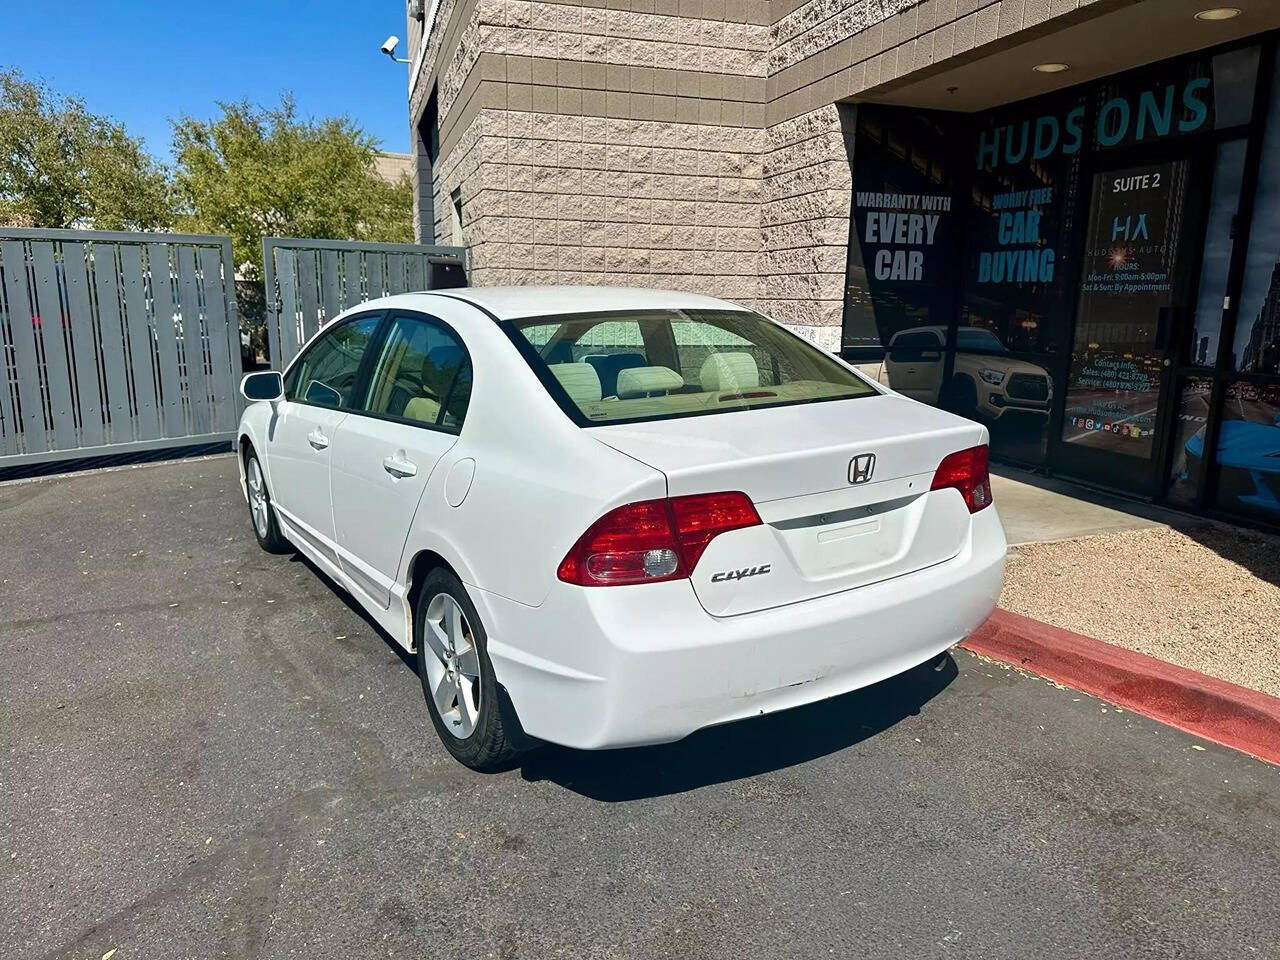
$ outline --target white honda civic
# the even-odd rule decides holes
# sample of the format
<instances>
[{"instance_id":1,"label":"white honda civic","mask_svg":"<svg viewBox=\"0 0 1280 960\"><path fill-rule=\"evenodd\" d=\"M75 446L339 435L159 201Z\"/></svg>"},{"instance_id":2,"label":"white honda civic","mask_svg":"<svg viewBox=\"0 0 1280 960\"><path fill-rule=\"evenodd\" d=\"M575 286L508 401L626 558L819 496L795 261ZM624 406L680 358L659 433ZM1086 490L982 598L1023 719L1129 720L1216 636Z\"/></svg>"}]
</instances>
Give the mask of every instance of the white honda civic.
<instances>
[{"instance_id":1,"label":"white honda civic","mask_svg":"<svg viewBox=\"0 0 1280 960\"><path fill-rule=\"evenodd\" d=\"M505 765L525 746L540 739L583 749L670 742L704 727L820 700L885 679L936 656L985 621L1002 587L1006 542L990 495L986 428L894 393L767 319L732 303L692 294L631 289L522 287L407 294L371 301L335 319L306 344L285 372L250 373L241 386L250 402L239 425L239 459L255 535L264 549L301 551L355 597L394 640L415 653L433 723L446 747L462 763L482 770Z\"/></svg>"}]
</instances>

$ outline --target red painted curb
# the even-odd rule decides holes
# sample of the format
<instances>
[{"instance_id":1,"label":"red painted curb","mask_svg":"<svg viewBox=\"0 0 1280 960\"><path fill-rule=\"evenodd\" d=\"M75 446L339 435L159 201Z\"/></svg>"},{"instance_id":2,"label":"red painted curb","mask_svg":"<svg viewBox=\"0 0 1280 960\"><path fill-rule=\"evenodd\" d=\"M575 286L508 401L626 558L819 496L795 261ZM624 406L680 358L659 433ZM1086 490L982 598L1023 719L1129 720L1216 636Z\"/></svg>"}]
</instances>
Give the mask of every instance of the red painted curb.
<instances>
[{"instance_id":1,"label":"red painted curb","mask_svg":"<svg viewBox=\"0 0 1280 960\"><path fill-rule=\"evenodd\" d=\"M1280 765L1280 699L998 608L988 620L960 645L973 652L1014 665L1203 738Z\"/></svg>"}]
</instances>

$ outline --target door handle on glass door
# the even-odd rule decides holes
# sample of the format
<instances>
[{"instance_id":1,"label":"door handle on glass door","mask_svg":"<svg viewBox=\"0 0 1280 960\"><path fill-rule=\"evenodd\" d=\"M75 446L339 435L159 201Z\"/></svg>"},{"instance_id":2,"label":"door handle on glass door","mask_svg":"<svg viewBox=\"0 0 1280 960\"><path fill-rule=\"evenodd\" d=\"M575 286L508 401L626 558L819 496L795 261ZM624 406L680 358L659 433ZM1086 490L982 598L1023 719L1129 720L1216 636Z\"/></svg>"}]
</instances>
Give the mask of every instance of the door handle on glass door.
<instances>
[{"instance_id":1,"label":"door handle on glass door","mask_svg":"<svg viewBox=\"0 0 1280 960\"><path fill-rule=\"evenodd\" d=\"M398 479L416 475L417 469L414 463L398 455L396 456L389 456L382 461L385 472Z\"/></svg>"},{"instance_id":2,"label":"door handle on glass door","mask_svg":"<svg viewBox=\"0 0 1280 960\"><path fill-rule=\"evenodd\" d=\"M322 450L327 448L329 444L329 440L317 427L307 435L307 439L310 445L317 450Z\"/></svg>"}]
</instances>

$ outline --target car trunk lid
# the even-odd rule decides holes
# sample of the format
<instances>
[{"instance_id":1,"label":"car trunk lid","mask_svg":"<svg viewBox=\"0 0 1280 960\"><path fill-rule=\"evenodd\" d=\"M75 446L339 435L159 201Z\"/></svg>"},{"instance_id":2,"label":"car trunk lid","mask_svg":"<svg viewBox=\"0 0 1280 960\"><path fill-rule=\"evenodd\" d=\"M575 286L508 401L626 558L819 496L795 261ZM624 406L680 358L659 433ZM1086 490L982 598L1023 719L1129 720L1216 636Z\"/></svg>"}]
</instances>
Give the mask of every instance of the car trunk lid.
<instances>
[{"instance_id":1,"label":"car trunk lid","mask_svg":"<svg viewBox=\"0 0 1280 960\"><path fill-rule=\"evenodd\" d=\"M670 496L719 491L743 491L755 504L763 524L722 534L710 543L690 578L700 602L712 615L729 616L820 597L909 573L951 558L963 549L971 518L960 493L952 489L929 495L933 474L945 455L986 441L983 427L898 396L878 395L873 397L591 428L598 440L666 474Z\"/></svg>"}]
</instances>

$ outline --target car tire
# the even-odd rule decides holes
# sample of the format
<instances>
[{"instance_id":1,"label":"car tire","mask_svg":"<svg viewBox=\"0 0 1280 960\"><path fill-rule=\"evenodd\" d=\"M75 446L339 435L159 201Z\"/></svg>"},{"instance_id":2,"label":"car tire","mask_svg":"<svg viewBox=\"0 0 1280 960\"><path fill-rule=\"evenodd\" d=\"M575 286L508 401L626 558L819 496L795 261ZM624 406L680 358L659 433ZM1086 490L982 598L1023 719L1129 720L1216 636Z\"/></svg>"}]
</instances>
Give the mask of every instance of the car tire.
<instances>
[{"instance_id":1,"label":"car tire","mask_svg":"<svg viewBox=\"0 0 1280 960\"><path fill-rule=\"evenodd\" d=\"M416 592L413 605L418 671L432 721L442 743L457 761L477 771L491 772L509 768L520 754L518 721L504 708L500 689L487 653L487 637L478 613L457 576L440 566L426 575Z\"/></svg>"},{"instance_id":2,"label":"car tire","mask_svg":"<svg viewBox=\"0 0 1280 960\"><path fill-rule=\"evenodd\" d=\"M956 376L952 382L950 411L973 421L978 419L978 400L976 386L972 380L964 376Z\"/></svg>"},{"instance_id":3,"label":"car tire","mask_svg":"<svg viewBox=\"0 0 1280 960\"><path fill-rule=\"evenodd\" d=\"M245 456L245 486L248 499L251 524L255 537L260 547L267 552L277 554L292 552L292 547L280 531L265 477L255 451L249 446Z\"/></svg>"}]
</instances>

